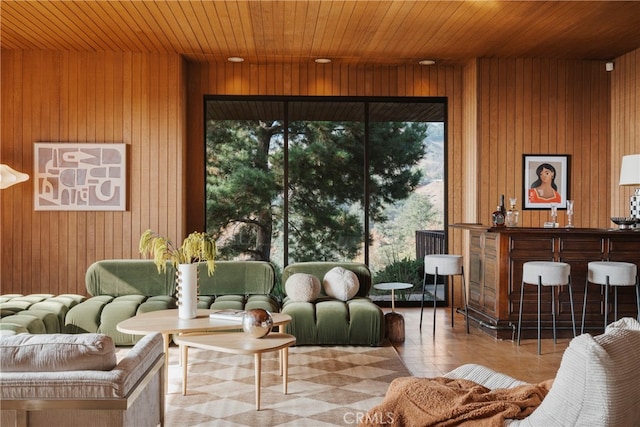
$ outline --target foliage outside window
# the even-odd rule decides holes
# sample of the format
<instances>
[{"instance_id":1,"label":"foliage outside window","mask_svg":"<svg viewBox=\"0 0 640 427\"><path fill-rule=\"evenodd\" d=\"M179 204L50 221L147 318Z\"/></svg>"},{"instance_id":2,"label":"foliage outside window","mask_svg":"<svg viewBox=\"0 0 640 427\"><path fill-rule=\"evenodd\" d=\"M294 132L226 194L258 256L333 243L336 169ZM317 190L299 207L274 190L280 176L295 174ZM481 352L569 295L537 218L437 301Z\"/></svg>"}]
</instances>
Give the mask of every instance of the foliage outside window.
<instances>
[{"instance_id":1,"label":"foliage outside window","mask_svg":"<svg viewBox=\"0 0 640 427\"><path fill-rule=\"evenodd\" d=\"M219 259L246 259L271 261L278 266L301 261L366 261L374 273L382 273L394 262L415 260L415 229L442 228L443 203L423 189L433 184L442 188L444 175L443 148L444 122L388 120L371 120L366 124L364 115L346 120L317 120L311 115L290 120L286 117L225 117L208 113L206 124L206 218L207 232L217 236ZM239 103L227 102L222 106L228 111L239 111ZM207 110L221 108L214 100L207 102Z\"/></svg>"}]
</instances>

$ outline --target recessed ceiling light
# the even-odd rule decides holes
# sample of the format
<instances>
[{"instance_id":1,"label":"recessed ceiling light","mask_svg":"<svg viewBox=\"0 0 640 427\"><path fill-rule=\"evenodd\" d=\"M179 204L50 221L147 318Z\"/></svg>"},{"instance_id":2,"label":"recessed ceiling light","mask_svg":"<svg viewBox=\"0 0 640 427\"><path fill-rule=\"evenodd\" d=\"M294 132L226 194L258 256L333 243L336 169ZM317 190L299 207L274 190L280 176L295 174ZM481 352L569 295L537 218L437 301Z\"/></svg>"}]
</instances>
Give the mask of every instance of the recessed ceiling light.
<instances>
[{"instance_id":1,"label":"recessed ceiling light","mask_svg":"<svg viewBox=\"0 0 640 427\"><path fill-rule=\"evenodd\" d=\"M238 63L244 62L244 58L240 57L229 57L228 60L229 62Z\"/></svg>"},{"instance_id":2,"label":"recessed ceiling light","mask_svg":"<svg viewBox=\"0 0 640 427\"><path fill-rule=\"evenodd\" d=\"M326 64L331 62L331 59L325 58L319 58L315 59L315 62L319 64Z\"/></svg>"},{"instance_id":3,"label":"recessed ceiling light","mask_svg":"<svg viewBox=\"0 0 640 427\"><path fill-rule=\"evenodd\" d=\"M423 60L419 61L419 64L422 65L433 65L435 64L435 60L426 59L428 60Z\"/></svg>"}]
</instances>

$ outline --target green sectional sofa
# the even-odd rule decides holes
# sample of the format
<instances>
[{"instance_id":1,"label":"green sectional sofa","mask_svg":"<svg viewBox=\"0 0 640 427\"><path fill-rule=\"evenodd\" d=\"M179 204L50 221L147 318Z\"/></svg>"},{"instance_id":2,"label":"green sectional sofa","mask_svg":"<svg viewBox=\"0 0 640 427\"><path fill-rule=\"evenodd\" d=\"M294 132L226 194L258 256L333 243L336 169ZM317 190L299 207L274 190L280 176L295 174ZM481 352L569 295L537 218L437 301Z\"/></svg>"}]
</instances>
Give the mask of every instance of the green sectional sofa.
<instances>
[{"instance_id":1,"label":"green sectional sofa","mask_svg":"<svg viewBox=\"0 0 640 427\"><path fill-rule=\"evenodd\" d=\"M252 261L217 261L213 275L208 276L205 262L199 263L199 309L237 309L244 310L258 308L290 315L293 321L284 327L286 332L296 336L297 345L354 345L379 346L384 337L384 317L381 309L367 297L371 288L371 274L367 266L361 263L311 262L291 264L284 269L282 280L283 285L293 274L302 273L317 278L318 294L309 301L301 301L287 294L281 303L273 295L276 279L274 266L270 262ZM81 295L58 295L44 294L0 296L0 334L33 333L65 333L69 334L98 333L110 336L117 346L135 345L143 336L119 332L116 327L120 322L144 312L177 308L175 269L169 262L165 273L159 273L152 260L130 259L113 259L94 262L86 271L85 282L88 298ZM326 285L321 285L326 274L335 267L346 269L357 277L358 289L353 294L343 298L327 295Z\"/></svg>"},{"instance_id":2,"label":"green sectional sofa","mask_svg":"<svg viewBox=\"0 0 640 427\"><path fill-rule=\"evenodd\" d=\"M169 262L165 273L159 273L152 260L102 260L91 265L86 272L86 289L91 297L70 309L65 318L64 333L100 333L108 335L113 338L116 345L134 345L142 336L123 333L117 330L117 324L140 313L158 310L177 308L175 293L175 270ZM279 306L277 300L271 295L275 282L275 271L271 263L255 261L217 261L214 275L208 276L205 263L199 264L199 308L234 308L238 309L261 308L271 311L278 311Z\"/></svg>"},{"instance_id":3,"label":"green sectional sofa","mask_svg":"<svg viewBox=\"0 0 640 427\"><path fill-rule=\"evenodd\" d=\"M333 262L303 262L288 265L283 271L282 282L286 292L287 280L296 273L300 273L315 276L321 284L327 273L336 267L341 267L354 273L357 277L359 284L357 293L346 301L327 295L325 285L322 285L319 296L311 301L294 300L289 295L284 299L281 312L292 317L292 322L285 327L285 331L297 337L296 345L356 345L379 346L384 337L384 316L382 310L368 298L372 283L370 269L363 263Z\"/></svg>"},{"instance_id":4,"label":"green sectional sofa","mask_svg":"<svg viewBox=\"0 0 640 427\"><path fill-rule=\"evenodd\" d=\"M47 294L31 294L27 295L17 294L5 294L0 297L0 334L30 333L35 334L52 333L61 333L64 329L66 315L71 308L85 300L85 296L74 294L63 294L59 295Z\"/></svg>"}]
</instances>

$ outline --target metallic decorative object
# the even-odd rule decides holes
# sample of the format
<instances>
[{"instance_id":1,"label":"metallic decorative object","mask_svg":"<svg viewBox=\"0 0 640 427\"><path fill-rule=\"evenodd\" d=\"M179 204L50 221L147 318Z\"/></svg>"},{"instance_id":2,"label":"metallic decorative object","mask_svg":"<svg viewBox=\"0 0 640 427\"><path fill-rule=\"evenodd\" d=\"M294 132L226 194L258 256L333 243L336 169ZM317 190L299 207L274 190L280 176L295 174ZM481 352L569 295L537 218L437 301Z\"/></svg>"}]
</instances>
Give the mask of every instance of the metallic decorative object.
<instances>
[{"instance_id":1,"label":"metallic decorative object","mask_svg":"<svg viewBox=\"0 0 640 427\"><path fill-rule=\"evenodd\" d=\"M638 219L634 217L611 217L611 221L615 223L618 227L621 230L625 230L633 228L633 226L639 222L640 222L640 219Z\"/></svg>"},{"instance_id":2,"label":"metallic decorative object","mask_svg":"<svg viewBox=\"0 0 640 427\"><path fill-rule=\"evenodd\" d=\"M256 338L261 338L267 335L271 330L273 326L273 319L269 312L263 309L255 309L247 310L244 315L242 320L242 324L244 332Z\"/></svg>"}]
</instances>

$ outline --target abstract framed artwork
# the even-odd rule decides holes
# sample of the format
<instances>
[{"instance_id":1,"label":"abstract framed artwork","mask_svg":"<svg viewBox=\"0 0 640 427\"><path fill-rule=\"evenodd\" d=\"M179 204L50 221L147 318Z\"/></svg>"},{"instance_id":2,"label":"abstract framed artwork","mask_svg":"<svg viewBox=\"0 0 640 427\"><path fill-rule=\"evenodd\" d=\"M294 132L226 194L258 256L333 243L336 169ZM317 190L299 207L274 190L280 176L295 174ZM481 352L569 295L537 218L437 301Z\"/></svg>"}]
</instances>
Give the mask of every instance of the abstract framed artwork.
<instances>
[{"instance_id":1,"label":"abstract framed artwork","mask_svg":"<svg viewBox=\"0 0 640 427\"><path fill-rule=\"evenodd\" d=\"M569 155L539 155L525 154L523 157L523 191L524 209L549 209L554 205L559 209L566 209L569 196L569 181L570 177L569 172Z\"/></svg>"},{"instance_id":2,"label":"abstract framed artwork","mask_svg":"<svg viewBox=\"0 0 640 427\"><path fill-rule=\"evenodd\" d=\"M126 144L116 143L34 143L34 183L35 187L34 206L35 210L52 211L126 211Z\"/></svg>"}]
</instances>

